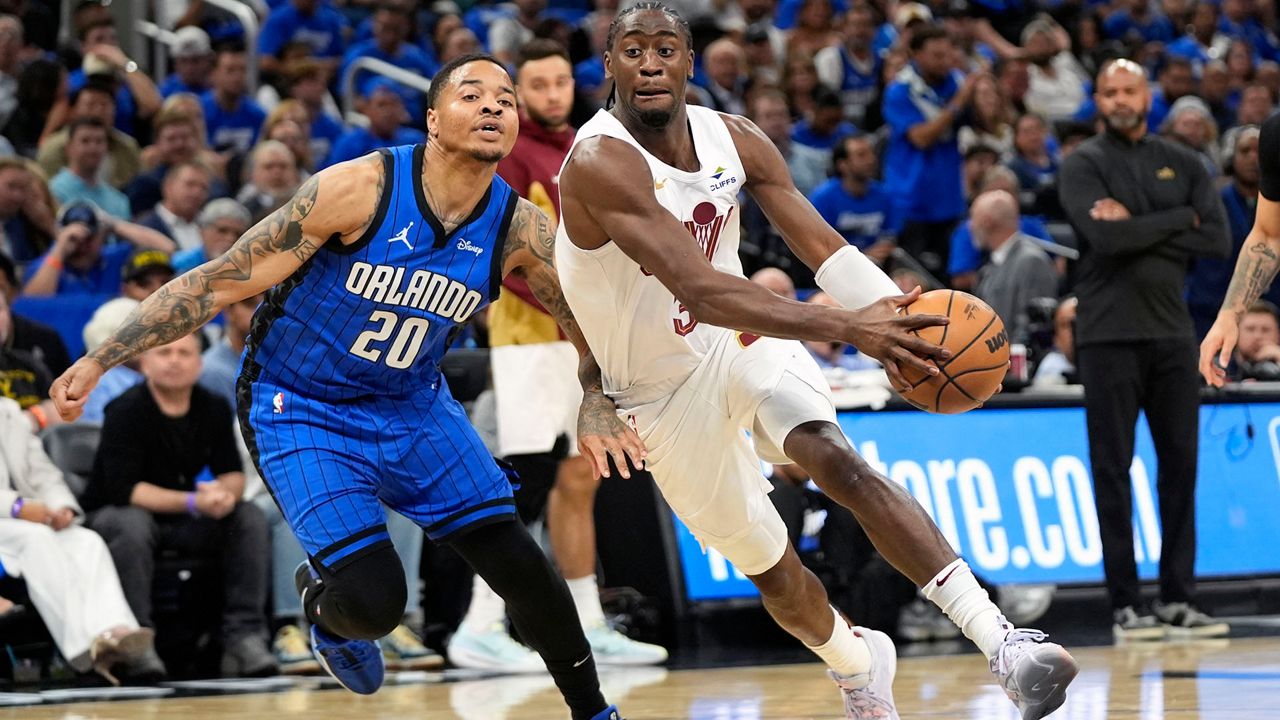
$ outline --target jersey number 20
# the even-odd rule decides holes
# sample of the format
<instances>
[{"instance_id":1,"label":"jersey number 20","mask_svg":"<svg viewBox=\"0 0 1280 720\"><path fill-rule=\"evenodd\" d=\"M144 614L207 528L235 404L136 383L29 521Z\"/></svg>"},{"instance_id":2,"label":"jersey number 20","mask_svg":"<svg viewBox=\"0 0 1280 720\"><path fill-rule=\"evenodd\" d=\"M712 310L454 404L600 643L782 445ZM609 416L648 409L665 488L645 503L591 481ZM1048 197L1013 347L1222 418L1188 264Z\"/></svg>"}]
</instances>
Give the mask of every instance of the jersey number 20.
<instances>
[{"instance_id":1,"label":"jersey number 20","mask_svg":"<svg viewBox=\"0 0 1280 720\"><path fill-rule=\"evenodd\" d=\"M389 368L405 369L412 366L428 334L429 324L428 319L417 317L401 318L392 312L379 310L370 315L369 322L380 323L378 327L361 332L349 350L353 354L376 364L381 358ZM374 344L383 344L394 334L395 338L385 350L373 347Z\"/></svg>"}]
</instances>

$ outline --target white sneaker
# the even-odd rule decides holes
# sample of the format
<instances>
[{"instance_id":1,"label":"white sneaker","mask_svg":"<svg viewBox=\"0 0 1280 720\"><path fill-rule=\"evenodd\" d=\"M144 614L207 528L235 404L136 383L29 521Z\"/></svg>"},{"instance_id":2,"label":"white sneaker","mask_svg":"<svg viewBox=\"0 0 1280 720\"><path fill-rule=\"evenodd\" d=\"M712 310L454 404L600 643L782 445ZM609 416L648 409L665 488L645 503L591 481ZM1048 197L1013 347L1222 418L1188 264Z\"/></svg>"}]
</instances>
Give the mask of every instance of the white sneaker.
<instances>
[{"instance_id":1,"label":"white sneaker","mask_svg":"<svg viewBox=\"0 0 1280 720\"><path fill-rule=\"evenodd\" d=\"M1007 634L995 657L990 662L990 667L1009 697L1018 708L1024 720L1039 720L1061 706L1065 700L1067 687L1078 673L1078 664L1061 645L1045 642L1047 635L1037 630L1017 628Z\"/></svg>"},{"instance_id":2,"label":"white sneaker","mask_svg":"<svg viewBox=\"0 0 1280 720\"><path fill-rule=\"evenodd\" d=\"M464 622L451 637L447 646L447 655L450 662L457 667L492 670L514 673L544 672L546 668L540 656L511 638L503 624L497 622L484 632L471 632Z\"/></svg>"},{"instance_id":3,"label":"white sneaker","mask_svg":"<svg viewBox=\"0 0 1280 720\"><path fill-rule=\"evenodd\" d=\"M844 698L846 717L850 720L877 719L882 720L899 720L892 693L892 685L896 670L896 653L893 643L887 635L881 632L862 627L855 627L853 631L866 641L871 655L871 669L866 673L843 678L833 670L828 670L828 674L840 688Z\"/></svg>"},{"instance_id":4,"label":"white sneaker","mask_svg":"<svg viewBox=\"0 0 1280 720\"><path fill-rule=\"evenodd\" d=\"M584 629L597 665L601 666L652 665L663 663L668 659L668 650L658 645L640 642L632 639L602 622L589 628Z\"/></svg>"}]
</instances>

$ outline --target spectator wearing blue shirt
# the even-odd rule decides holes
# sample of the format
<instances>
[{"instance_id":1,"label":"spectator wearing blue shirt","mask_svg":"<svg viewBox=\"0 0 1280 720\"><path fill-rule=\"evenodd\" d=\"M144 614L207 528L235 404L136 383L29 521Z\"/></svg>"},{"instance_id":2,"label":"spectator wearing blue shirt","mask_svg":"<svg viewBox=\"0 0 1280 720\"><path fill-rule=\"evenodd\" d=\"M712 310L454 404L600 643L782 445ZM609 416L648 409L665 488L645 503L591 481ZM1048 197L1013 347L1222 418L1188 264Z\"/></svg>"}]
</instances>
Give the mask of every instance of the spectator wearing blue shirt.
<instances>
[{"instance_id":1,"label":"spectator wearing blue shirt","mask_svg":"<svg viewBox=\"0 0 1280 720\"><path fill-rule=\"evenodd\" d=\"M212 67L213 53L209 37L205 31L196 26L187 26L176 31L170 47L170 55L173 60L173 72L160 84L161 95L165 98L180 92L185 92L200 96L207 88L208 78Z\"/></svg>"},{"instance_id":2,"label":"spectator wearing blue shirt","mask_svg":"<svg viewBox=\"0 0 1280 720\"><path fill-rule=\"evenodd\" d=\"M1257 57L1274 60L1280 56L1280 44L1273 33L1266 28L1256 17L1258 11L1255 0L1222 0L1222 16L1219 27L1222 33L1233 39L1239 39L1248 42Z\"/></svg>"},{"instance_id":3,"label":"spectator wearing blue shirt","mask_svg":"<svg viewBox=\"0 0 1280 720\"><path fill-rule=\"evenodd\" d=\"M184 273L210 260L226 253L230 248L251 226L252 220L249 210L235 200L228 198L221 198L209 202L201 211L196 221L200 229L201 239L201 246L177 252L173 257L173 264L177 273Z\"/></svg>"},{"instance_id":4,"label":"spectator wearing blue shirt","mask_svg":"<svg viewBox=\"0 0 1280 720\"><path fill-rule=\"evenodd\" d=\"M1195 5L1188 32L1167 46L1166 53L1172 57L1184 57L1190 60L1201 69L1212 60L1225 58L1232 39L1219 31L1219 15L1218 6L1211 2L1200 2Z\"/></svg>"},{"instance_id":5,"label":"spectator wearing blue shirt","mask_svg":"<svg viewBox=\"0 0 1280 720\"><path fill-rule=\"evenodd\" d=\"M361 110L369 120L369 128L355 127L343 134L334 146L325 164L327 166L362 156L380 148L426 142L423 132L402 126L408 117L394 83L384 79L378 79L368 84Z\"/></svg>"},{"instance_id":6,"label":"spectator wearing blue shirt","mask_svg":"<svg viewBox=\"0 0 1280 720\"><path fill-rule=\"evenodd\" d=\"M1103 23L1104 34L1107 38L1126 42L1137 39L1141 42L1153 42L1170 43L1176 38L1176 30L1169 18L1153 9L1150 0L1129 0L1127 6L1111 14Z\"/></svg>"},{"instance_id":7,"label":"spectator wearing blue shirt","mask_svg":"<svg viewBox=\"0 0 1280 720\"><path fill-rule=\"evenodd\" d=\"M211 79L211 88L200 97L209 145L216 150L230 148L240 153L247 152L256 142L266 114L256 102L247 96L247 61L245 52L238 48L228 48L218 51Z\"/></svg>"},{"instance_id":8,"label":"spectator wearing blue shirt","mask_svg":"<svg viewBox=\"0 0 1280 720\"><path fill-rule=\"evenodd\" d=\"M286 92L289 98L297 100L303 105L311 119L310 128L311 157L314 165L321 166L332 150L333 145L345 130L341 120L326 112L327 89L322 69L318 63L309 57L287 63L283 72Z\"/></svg>"},{"instance_id":9,"label":"spectator wearing blue shirt","mask_svg":"<svg viewBox=\"0 0 1280 720\"><path fill-rule=\"evenodd\" d=\"M852 124L843 119L843 106L837 94L825 88L821 88L815 94L813 111L804 119L794 125L791 138L794 142L823 151L830 152L840 140L846 137L859 134L859 130Z\"/></svg>"},{"instance_id":10,"label":"spectator wearing blue shirt","mask_svg":"<svg viewBox=\"0 0 1280 720\"><path fill-rule=\"evenodd\" d=\"M68 75L68 91L74 92L84 85L88 75L99 74L112 76L120 81L116 97L116 113L114 124L116 128L129 135L136 134L135 120L147 121L159 111L162 101L158 88L149 76L139 70L137 64L128 58L119 46L116 29L109 15L80 27L78 35L85 58L82 68L76 69Z\"/></svg>"},{"instance_id":11,"label":"spectator wearing blue shirt","mask_svg":"<svg viewBox=\"0 0 1280 720\"><path fill-rule=\"evenodd\" d=\"M356 44L348 50L342 61L342 74L344 78L348 67L359 58L368 57L380 60L417 74L428 79L435 73L435 65L420 48L406 41L411 24L412 17L400 6L383 4L372 15L372 38ZM423 94L415 89L400 85L399 90L402 101L414 123L425 123L422 106ZM362 89L365 84L378 76L372 73L360 72L355 79L357 90Z\"/></svg>"},{"instance_id":12,"label":"spectator wearing blue shirt","mask_svg":"<svg viewBox=\"0 0 1280 720\"><path fill-rule=\"evenodd\" d=\"M61 295L116 295L121 291L123 270L134 248L161 250L167 253L175 248L172 241L154 230L121 220L109 219L90 203L81 201L69 204L63 208L59 218L59 229L50 251L29 267L23 294L35 297ZM106 245L107 235L112 232L127 241Z\"/></svg>"},{"instance_id":13,"label":"spectator wearing blue shirt","mask_svg":"<svg viewBox=\"0 0 1280 720\"><path fill-rule=\"evenodd\" d=\"M1215 59L1204 64L1202 72L1199 95L1209 108L1220 133L1225 133L1228 129L1236 124L1236 112L1238 105L1238 95L1234 104L1232 100L1232 93L1228 69L1224 61ZM1270 105L1269 90L1267 96L1267 105Z\"/></svg>"},{"instance_id":14,"label":"spectator wearing blue shirt","mask_svg":"<svg viewBox=\"0 0 1280 720\"><path fill-rule=\"evenodd\" d=\"M100 120L93 118L78 118L69 125L67 151L68 165L60 170L50 181L49 186L52 193L61 205L81 200L90 202L117 219L130 219L132 215L128 198L122 192L99 180L100 170L106 158L108 145L108 129Z\"/></svg>"},{"instance_id":15,"label":"spectator wearing blue shirt","mask_svg":"<svg viewBox=\"0 0 1280 720\"><path fill-rule=\"evenodd\" d=\"M1159 128L1163 123L1171 107L1178 99L1196 93L1196 80L1191 61L1183 57L1172 57L1167 59L1166 63L1159 75L1158 86L1152 93L1151 107L1148 116L1148 127Z\"/></svg>"},{"instance_id":16,"label":"spectator wearing blue shirt","mask_svg":"<svg viewBox=\"0 0 1280 720\"><path fill-rule=\"evenodd\" d=\"M912 61L886 89L883 107L884 118L891 131L885 161L884 186L895 202L895 217L902 219L898 243L930 272L940 276L946 271L950 233L966 210L956 129L957 121L971 102L978 73L965 78L953 68L955 48L950 36L942 28L926 26L914 31L910 44Z\"/></svg>"},{"instance_id":17,"label":"spectator wearing blue shirt","mask_svg":"<svg viewBox=\"0 0 1280 720\"><path fill-rule=\"evenodd\" d=\"M876 263L883 266L896 246L894 237L898 228L893 212L892 201L880 183L874 180L879 164L872 141L867 136L847 137L837 145L833 153L833 165L837 175L815 189L810 196L811 202L825 221L844 237L846 241L857 247Z\"/></svg>"},{"instance_id":18,"label":"spectator wearing blue shirt","mask_svg":"<svg viewBox=\"0 0 1280 720\"><path fill-rule=\"evenodd\" d=\"M872 48L876 26L873 12L868 5L858 4L845 15L842 31L843 44L820 49L813 59L820 84L840 94L846 118L866 130L867 111L879 102L883 60Z\"/></svg>"},{"instance_id":19,"label":"spectator wearing blue shirt","mask_svg":"<svg viewBox=\"0 0 1280 720\"><path fill-rule=\"evenodd\" d=\"M262 28L258 40L260 67L265 72L278 72L281 68L281 54L283 49L292 42L301 42L310 47L312 56L319 61L324 69L326 80L331 77L344 51L344 18L339 12L320 0L288 0L272 10Z\"/></svg>"},{"instance_id":20,"label":"spectator wearing blue shirt","mask_svg":"<svg viewBox=\"0 0 1280 720\"><path fill-rule=\"evenodd\" d=\"M1059 163L1051 150L1047 124L1043 118L1033 113L1029 113L1020 117L1015 124L1014 143L1015 154L1008 164L1018 178L1019 188L1014 197L1025 197L1051 191L1056 194L1056 181Z\"/></svg>"},{"instance_id":21,"label":"spectator wearing blue shirt","mask_svg":"<svg viewBox=\"0 0 1280 720\"><path fill-rule=\"evenodd\" d=\"M52 202L46 200L44 190L36 186L41 181L31 170L24 159L13 156L0 156L0 254L21 268L44 253L56 232Z\"/></svg>"}]
</instances>

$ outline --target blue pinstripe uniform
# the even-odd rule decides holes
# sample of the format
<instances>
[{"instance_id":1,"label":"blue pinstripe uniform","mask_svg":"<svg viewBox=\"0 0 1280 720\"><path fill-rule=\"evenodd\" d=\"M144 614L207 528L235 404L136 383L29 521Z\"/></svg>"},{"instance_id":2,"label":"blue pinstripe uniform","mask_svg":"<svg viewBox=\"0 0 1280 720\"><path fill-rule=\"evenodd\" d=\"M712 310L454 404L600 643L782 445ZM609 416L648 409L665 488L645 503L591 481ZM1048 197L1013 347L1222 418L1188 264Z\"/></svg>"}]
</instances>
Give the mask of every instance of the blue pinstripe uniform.
<instances>
[{"instance_id":1,"label":"blue pinstripe uniform","mask_svg":"<svg viewBox=\"0 0 1280 720\"><path fill-rule=\"evenodd\" d=\"M390 542L380 501L415 521L435 540L463 529L515 517L511 483L484 447L459 403L452 397L438 367L451 329L488 304L500 291L501 255L518 197L497 175L470 217L451 233L445 232L425 201L421 184L424 146L400 146L381 151L387 182L369 230L351 246L332 239L287 280L271 290L254 318L237 386L239 412L245 438L266 483L306 553L332 571Z\"/></svg>"}]
</instances>

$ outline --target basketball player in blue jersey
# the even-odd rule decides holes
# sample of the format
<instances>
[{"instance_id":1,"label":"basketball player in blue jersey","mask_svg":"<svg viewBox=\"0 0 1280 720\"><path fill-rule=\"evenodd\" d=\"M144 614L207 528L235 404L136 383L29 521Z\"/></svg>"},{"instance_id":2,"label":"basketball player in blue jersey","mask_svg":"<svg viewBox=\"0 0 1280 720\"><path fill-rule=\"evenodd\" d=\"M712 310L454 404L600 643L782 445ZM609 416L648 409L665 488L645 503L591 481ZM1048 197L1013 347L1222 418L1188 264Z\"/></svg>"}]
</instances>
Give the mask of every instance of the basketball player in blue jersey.
<instances>
[{"instance_id":1,"label":"basketball player in blue jersey","mask_svg":"<svg viewBox=\"0 0 1280 720\"><path fill-rule=\"evenodd\" d=\"M64 418L74 418L104 371L154 346L188 335L231 303L270 289L254 320L236 389L242 430L261 474L310 559L298 571L298 584L318 659L344 686L358 693L373 693L383 681L382 657L374 640L394 630L406 605L406 581L386 530L381 502L416 521L432 539L450 543L505 601L522 637L543 657L576 720L618 718L601 695L595 665L567 587L517 519L510 481L482 445L459 403L450 396L438 366L450 331L495 298L506 273L519 273L582 353L587 347L561 293L553 263L554 236L547 218L495 176L496 163L512 149L518 131L516 99L508 73L488 55L469 55L446 64L435 77L428 96L428 145L391 147L312 175L289 203L251 229L226 254L182 275L152 295L102 346L59 377L52 394ZM579 430L587 450L642 466L643 447L598 389L600 376L588 373Z\"/></svg>"}]
</instances>

